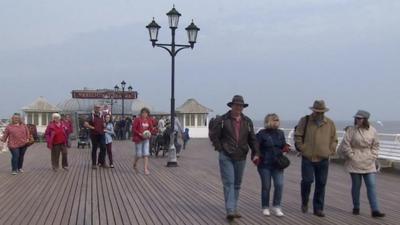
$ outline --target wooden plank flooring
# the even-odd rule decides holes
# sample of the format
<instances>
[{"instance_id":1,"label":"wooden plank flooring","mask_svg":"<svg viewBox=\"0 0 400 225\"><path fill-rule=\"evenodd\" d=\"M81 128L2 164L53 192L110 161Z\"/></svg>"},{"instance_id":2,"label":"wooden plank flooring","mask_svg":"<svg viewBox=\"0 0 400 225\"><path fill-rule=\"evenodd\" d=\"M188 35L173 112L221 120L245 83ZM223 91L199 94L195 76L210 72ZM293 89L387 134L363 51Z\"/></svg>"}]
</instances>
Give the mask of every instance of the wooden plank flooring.
<instances>
[{"instance_id":1,"label":"wooden plank flooring","mask_svg":"<svg viewBox=\"0 0 400 225\"><path fill-rule=\"evenodd\" d=\"M133 152L133 144L129 141L114 141L115 168L91 170L90 149L69 148L69 157L70 171L52 172L50 164L50 153L43 144L36 144L29 148L26 154L24 166L25 173L12 176L10 172L10 155L7 151L0 153L0 225L59 225L107 225L136 224L161 225L192 224L199 225L226 224L222 188L219 172L217 156L206 139L193 139L178 161L179 168L166 168L166 158L150 158L151 175L145 176L141 167L139 174L134 173L132 166ZM356 217L351 214L352 205L350 193L350 177L339 164L331 163L326 194L326 218L317 218L310 213L304 214L300 212L300 159L294 156L290 156L292 164L285 172L283 203L284 218L262 217L260 206L260 179L255 167L248 161L244 177L239 204L239 209L244 218L236 220L236 224L279 224L283 225L302 224L314 225L325 224L352 224L357 225L400 224L400 173L378 173L377 178L377 186L379 202L382 210L388 216L382 219L371 219L364 184L362 188L361 215Z\"/></svg>"}]
</instances>

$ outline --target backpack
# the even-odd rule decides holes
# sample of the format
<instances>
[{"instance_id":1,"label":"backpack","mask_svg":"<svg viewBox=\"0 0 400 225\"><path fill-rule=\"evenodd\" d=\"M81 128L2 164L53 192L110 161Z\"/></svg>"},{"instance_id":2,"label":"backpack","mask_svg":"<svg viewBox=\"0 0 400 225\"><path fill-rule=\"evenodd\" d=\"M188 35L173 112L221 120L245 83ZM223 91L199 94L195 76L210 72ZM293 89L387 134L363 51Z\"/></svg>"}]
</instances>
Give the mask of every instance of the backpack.
<instances>
[{"instance_id":1,"label":"backpack","mask_svg":"<svg viewBox=\"0 0 400 225\"><path fill-rule=\"evenodd\" d=\"M308 125L309 117L309 115L307 115L306 118L304 130L302 137L302 142L304 143L305 138ZM294 128L294 136L293 134L294 143L296 151L300 152L300 150L298 146L296 144L295 139L295 135L297 127L297 124Z\"/></svg>"}]
</instances>

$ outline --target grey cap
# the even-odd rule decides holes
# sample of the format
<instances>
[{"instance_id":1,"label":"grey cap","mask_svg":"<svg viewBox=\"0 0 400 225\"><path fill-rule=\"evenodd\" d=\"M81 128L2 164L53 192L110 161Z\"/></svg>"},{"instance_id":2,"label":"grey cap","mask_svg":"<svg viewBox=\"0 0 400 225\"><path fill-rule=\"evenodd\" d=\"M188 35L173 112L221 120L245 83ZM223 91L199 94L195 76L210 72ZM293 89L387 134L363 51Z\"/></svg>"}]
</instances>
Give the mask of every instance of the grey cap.
<instances>
[{"instance_id":1,"label":"grey cap","mask_svg":"<svg viewBox=\"0 0 400 225\"><path fill-rule=\"evenodd\" d=\"M362 118L369 119L370 115L371 114L367 111L363 110L358 110L356 114L353 116L356 118Z\"/></svg>"}]
</instances>

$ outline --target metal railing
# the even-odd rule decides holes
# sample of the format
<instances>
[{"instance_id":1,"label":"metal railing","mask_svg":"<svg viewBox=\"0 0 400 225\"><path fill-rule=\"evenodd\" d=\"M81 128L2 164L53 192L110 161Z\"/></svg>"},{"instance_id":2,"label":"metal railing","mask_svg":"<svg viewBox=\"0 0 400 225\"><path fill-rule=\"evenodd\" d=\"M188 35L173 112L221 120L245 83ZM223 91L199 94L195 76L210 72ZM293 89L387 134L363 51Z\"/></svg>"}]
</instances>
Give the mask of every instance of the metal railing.
<instances>
[{"instance_id":1,"label":"metal railing","mask_svg":"<svg viewBox=\"0 0 400 225\"><path fill-rule=\"evenodd\" d=\"M392 161L396 161L400 162L400 134L378 133L378 134L380 141L380 146L378 159L382 159ZM285 132L286 140L287 142L293 146L294 146L294 129L282 128L281 129ZM344 131L337 131L338 138L339 142L340 143L345 133Z\"/></svg>"}]
</instances>

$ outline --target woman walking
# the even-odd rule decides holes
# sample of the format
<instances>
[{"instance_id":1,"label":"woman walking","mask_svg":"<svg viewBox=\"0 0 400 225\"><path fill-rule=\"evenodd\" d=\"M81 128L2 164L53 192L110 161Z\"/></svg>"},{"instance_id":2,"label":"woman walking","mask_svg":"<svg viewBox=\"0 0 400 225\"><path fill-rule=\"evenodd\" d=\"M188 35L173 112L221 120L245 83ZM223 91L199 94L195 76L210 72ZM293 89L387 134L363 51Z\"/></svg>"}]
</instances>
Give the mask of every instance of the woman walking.
<instances>
[{"instance_id":1,"label":"woman walking","mask_svg":"<svg viewBox=\"0 0 400 225\"><path fill-rule=\"evenodd\" d=\"M261 193L262 213L266 216L270 216L270 198L271 180L273 180L274 186L274 190L272 206L272 212L279 217L284 216L281 207L281 203L283 188L283 169L277 168L274 164L274 160L277 155L289 151L288 145L285 140L285 136L282 130L278 129L280 125L278 114L269 114L264 118L265 129L261 130L257 133L257 138L260 145L261 158L258 164L258 170L261 180Z\"/></svg>"},{"instance_id":2,"label":"woman walking","mask_svg":"<svg viewBox=\"0 0 400 225\"><path fill-rule=\"evenodd\" d=\"M376 182L375 178L376 170L376 165L375 163L378 156L379 142L376 130L370 125L368 120L370 116L369 112L363 110L359 110L354 117L354 126L348 128L344 137L342 146L339 150L345 158L345 166L351 177L352 183L351 193L353 202L353 215L360 215L360 190L363 178L365 183L367 191L367 194L372 213L371 214L372 217L383 217L386 215L380 212L377 200L376 191Z\"/></svg>"},{"instance_id":3,"label":"woman walking","mask_svg":"<svg viewBox=\"0 0 400 225\"><path fill-rule=\"evenodd\" d=\"M113 136L115 136L114 130L114 126L111 119L111 115L109 114L108 113L105 117L105 131L104 129L105 135L105 139L107 154L109 161L110 168L114 168L113 162L112 149Z\"/></svg>"},{"instance_id":4,"label":"woman walking","mask_svg":"<svg viewBox=\"0 0 400 225\"><path fill-rule=\"evenodd\" d=\"M62 168L67 171L68 171L67 148L68 137L67 132L68 128L62 123L60 114L56 113L52 113L52 120L47 127L45 132L45 136L47 144L47 146L51 151L51 158L52 168L55 173L59 167L59 162L60 154L61 152L62 164Z\"/></svg>"},{"instance_id":5,"label":"woman walking","mask_svg":"<svg viewBox=\"0 0 400 225\"><path fill-rule=\"evenodd\" d=\"M8 141L8 147L10 151L11 155L11 161L12 175L16 175L18 172L23 173L23 168L24 157L27 147L27 145L30 141L30 134L28 129L26 125L22 123L21 118L19 113L14 113L11 119L11 123L6 127L3 135L1 139L2 143Z\"/></svg>"},{"instance_id":6,"label":"woman walking","mask_svg":"<svg viewBox=\"0 0 400 225\"><path fill-rule=\"evenodd\" d=\"M149 140L151 136L151 131L153 131L153 124L149 116L150 112L149 109L144 107L145 108L142 108L140 112L140 116L135 119L132 126L133 142L135 142L136 148L136 153L133 166L136 172L137 170L137 163L140 158L144 158L144 172L145 176L150 174L148 167L148 157L150 153L149 150Z\"/></svg>"}]
</instances>

